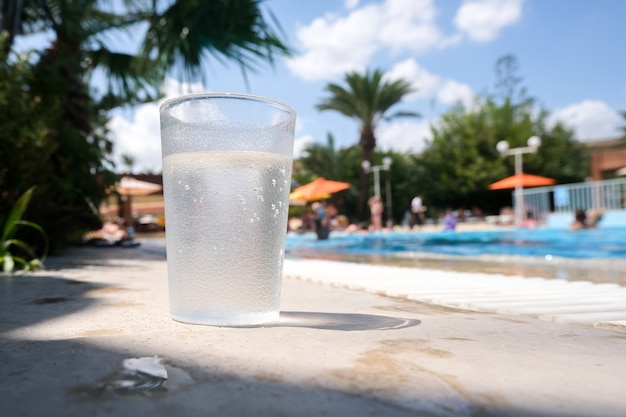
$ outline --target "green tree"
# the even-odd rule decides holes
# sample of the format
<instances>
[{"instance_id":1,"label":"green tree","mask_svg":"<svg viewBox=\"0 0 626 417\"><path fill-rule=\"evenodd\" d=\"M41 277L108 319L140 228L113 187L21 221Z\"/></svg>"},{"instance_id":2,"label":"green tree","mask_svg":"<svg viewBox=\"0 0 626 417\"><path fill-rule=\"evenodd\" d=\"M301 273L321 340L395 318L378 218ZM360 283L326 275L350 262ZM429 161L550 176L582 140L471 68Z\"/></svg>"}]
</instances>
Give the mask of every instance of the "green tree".
<instances>
[{"instance_id":1,"label":"green tree","mask_svg":"<svg viewBox=\"0 0 626 417\"><path fill-rule=\"evenodd\" d=\"M338 112L357 121L360 127L360 137L358 143L362 151L362 161L372 162L372 158L376 145L375 129L382 120L391 120L398 117L419 117L416 112L400 111L390 115L390 109L401 101L407 94L414 91L409 82L404 80L384 81L381 70L366 71L363 75L355 72L346 74L344 80L347 86L342 86L334 83L328 84L325 89L328 94L317 106L318 110L323 111L330 110ZM370 175L362 170L359 170L359 191L357 207L357 215L360 220L365 220L367 211L367 202L370 185Z\"/></svg>"},{"instance_id":2,"label":"green tree","mask_svg":"<svg viewBox=\"0 0 626 417\"><path fill-rule=\"evenodd\" d=\"M323 177L332 180L343 180L342 175L342 171L343 165L340 159L338 151L335 148L334 136L328 132L326 144L313 143L304 149L303 154L299 159L306 171L301 172L301 177L294 178L299 182L304 183L309 182L318 177Z\"/></svg>"},{"instance_id":3,"label":"green tree","mask_svg":"<svg viewBox=\"0 0 626 417\"><path fill-rule=\"evenodd\" d=\"M524 155L524 172L555 178L560 183L579 182L588 174L588 158L583 146L574 140L573 132L558 124L550 128L546 122L547 111L538 111L533 100L526 98L516 104L509 97L499 104L493 97L483 97L470 109L459 104L443 115L440 122L432 128L433 140L418 158L414 174L419 180L420 188L429 206L467 208L476 205L490 212L496 212L500 207L510 204L510 191L489 191L487 185L514 173L514 159L502 157L496 150L496 142L505 140L513 147L525 146L529 137L536 135L543 139L537 153Z\"/></svg>"},{"instance_id":4,"label":"green tree","mask_svg":"<svg viewBox=\"0 0 626 417\"><path fill-rule=\"evenodd\" d=\"M470 108L458 103L442 116L440 122L432 127L433 138L422 154L416 157L413 175L419 179L419 187L425 198L429 207L442 209L446 207L460 208L481 207L484 211L495 213L503 206L511 205L511 190L493 191L488 189L489 184L515 173L514 158L501 156L496 149L497 141L506 140L512 148L526 146L529 137L540 136L542 143L537 152L524 155L524 172L555 178L558 183L578 182L584 179L589 169L589 159L584 146L575 141L573 132L559 123L550 127L547 122L548 112L537 105L534 99L528 96L522 84L522 78L518 76L519 64L512 54L498 59L495 66L496 80L496 94L479 96Z\"/></svg>"},{"instance_id":5,"label":"green tree","mask_svg":"<svg viewBox=\"0 0 626 417\"><path fill-rule=\"evenodd\" d=\"M50 167L49 160L57 150L57 144L49 140L52 130L53 120L50 120L46 108L38 95L33 95L27 86L33 83L33 66L30 55L20 56L6 52L6 48L2 47L7 37L6 32L0 35L0 127L0 198L0 218L5 218L19 200L32 186L52 177L53 173ZM29 208L34 206L35 200L44 200L35 197L42 195L40 187L33 195ZM44 250L33 241L32 247L34 251Z\"/></svg>"}]
</instances>

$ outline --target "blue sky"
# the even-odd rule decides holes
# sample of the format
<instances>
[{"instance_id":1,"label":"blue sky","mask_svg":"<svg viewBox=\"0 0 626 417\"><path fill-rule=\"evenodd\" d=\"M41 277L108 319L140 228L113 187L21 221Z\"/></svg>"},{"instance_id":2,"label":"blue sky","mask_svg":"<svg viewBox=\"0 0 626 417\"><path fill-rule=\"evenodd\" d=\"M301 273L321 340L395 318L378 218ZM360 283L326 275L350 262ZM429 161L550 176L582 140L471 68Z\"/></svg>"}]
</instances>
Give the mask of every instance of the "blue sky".
<instances>
[{"instance_id":1,"label":"blue sky","mask_svg":"<svg viewBox=\"0 0 626 417\"><path fill-rule=\"evenodd\" d=\"M330 82L341 83L345 72L377 68L383 70L389 78L401 77L412 83L417 91L397 106L396 110L411 110L422 114L421 119L404 119L379 125L377 132L379 148L419 152L430 135L430 127L457 99L470 104L474 95L493 91L495 83L494 65L497 59L507 54L515 55L520 66L519 73L528 92L540 106L551 113L550 121L560 120L575 130L577 139L584 141L615 138L621 135L620 127L626 124L619 112L626 110L626 55L623 51L623 43L626 38L626 0L319 0L313 1L267 0L262 4L276 15L287 35L287 41L297 52L292 59L281 59L272 67L265 64L257 74L249 74L249 89L236 66L224 66L214 61L206 67L207 85L182 85L174 79L168 80L166 90L169 97L191 91L216 91L243 92L267 96L284 102L295 108L298 114L295 151L297 157L308 143L326 141L327 134L332 132L339 148L358 142L358 124L332 112L319 113L314 107L325 95L323 88ZM135 156L138 169L161 170L158 102L115 114L110 125L116 140L116 154L129 153Z\"/></svg>"}]
</instances>

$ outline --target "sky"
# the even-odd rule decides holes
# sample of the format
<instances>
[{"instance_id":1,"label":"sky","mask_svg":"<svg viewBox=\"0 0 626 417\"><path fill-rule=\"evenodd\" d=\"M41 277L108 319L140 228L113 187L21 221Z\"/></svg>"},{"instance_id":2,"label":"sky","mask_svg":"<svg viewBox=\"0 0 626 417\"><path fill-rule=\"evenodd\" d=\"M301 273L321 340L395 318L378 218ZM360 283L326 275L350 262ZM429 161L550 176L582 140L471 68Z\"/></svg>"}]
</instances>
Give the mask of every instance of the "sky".
<instances>
[{"instance_id":1,"label":"sky","mask_svg":"<svg viewBox=\"0 0 626 417\"><path fill-rule=\"evenodd\" d=\"M512 54L517 58L522 85L541 108L549 112L549 123L560 121L574 130L577 141L588 141L618 138L626 121L619 112L626 111L626 55L623 51L626 34L623 18L626 14L626 0L320 0L313 1L265 0L262 7L275 15L283 29L286 41L296 52L292 58L281 58L273 65L261 65L257 73L249 73L247 86L237 65L224 65L211 59L205 70L207 84L184 85L172 77L164 87L167 97L193 92L240 92L270 97L292 106L298 114L293 155L299 157L308 144L326 142L328 133L333 134L337 148L358 143L359 127L355 121L330 111L320 113L315 107L326 95L324 88L329 82L342 84L346 72L380 69L388 79L404 78L417 90L392 109L418 112L422 117L381 123L376 130L379 149L403 152L420 152L431 137L431 125L436 124L442 114L458 101L470 105L476 94L495 93L495 62L502 56ZM114 113L109 125L115 142L115 160L120 161L120 154L132 154L136 161L134 171L161 171L161 159L158 102Z\"/></svg>"}]
</instances>

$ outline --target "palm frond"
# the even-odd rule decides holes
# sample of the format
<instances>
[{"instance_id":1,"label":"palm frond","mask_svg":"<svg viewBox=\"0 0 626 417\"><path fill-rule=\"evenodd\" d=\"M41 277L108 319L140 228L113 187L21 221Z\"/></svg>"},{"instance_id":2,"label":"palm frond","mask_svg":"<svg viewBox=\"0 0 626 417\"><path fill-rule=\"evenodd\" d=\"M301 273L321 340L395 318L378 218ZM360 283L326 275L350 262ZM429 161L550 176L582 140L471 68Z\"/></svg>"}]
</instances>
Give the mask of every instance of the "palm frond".
<instances>
[{"instance_id":1,"label":"palm frond","mask_svg":"<svg viewBox=\"0 0 626 417\"><path fill-rule=\"evenodd\" d=\"M384 74L379 70L368 71L363 74L353 72L346 74L344 79L346 87L331 83L326 86L325 91L329 93L316 107L320 111L332 110L360 121L363 126L375 126L379 120L387 120L397 117L419 117L419 114L412 112L398 112L391 115L386 115L389 109L400 102L404 96L414 91L410 84L405 80L383 81Z\"/></svg>"},{"instance_id":2,"label":"palm frond","mask_svg":"<svg viewBox=\"0 0 626 417\"><path fill-rule=\"evenodd\" d=\"M143 48L143 56L158 56L160 61L168 67L179 67L183 69L187 78L198 79L202 72L201 66L207 59L212 58L220 62L236 61L244 71L248 70L255 71L259 63L266 61L273 63L275 55L289 56L292 51L283 43L274 28L265 20L260 8L260 2L255 0L220 1L188 0L173 4L163 12L153 17Z\"/></svg>"},{"instance_id":3,"label":"palm frond","mask_svg":"<svg viewBox=\"0 0 626 417\"><path fill-rule=\"evenodd\" d=\"M107 78L109 90L116 94L108 94L104 97L114 98L117 94L115 102L108 100L110 108L116 107L120 103L136 104L140 102L155 101L158 97L158 91L155 87L162 76L159 66L152 61L137 57L129 54L113 52L101 44L100 47L86 52L86 58L90 61L93 68L101 70ZM141 92L143 96L138 98L137 92Z\"/></svg>"}]
</instances>

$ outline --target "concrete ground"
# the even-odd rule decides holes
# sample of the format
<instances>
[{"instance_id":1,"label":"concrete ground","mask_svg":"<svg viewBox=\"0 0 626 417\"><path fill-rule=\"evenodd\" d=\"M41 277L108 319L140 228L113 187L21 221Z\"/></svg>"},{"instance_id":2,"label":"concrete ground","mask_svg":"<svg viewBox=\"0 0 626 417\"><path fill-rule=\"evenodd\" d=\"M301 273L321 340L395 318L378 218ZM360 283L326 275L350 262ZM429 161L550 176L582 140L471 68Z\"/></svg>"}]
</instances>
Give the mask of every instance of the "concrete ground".
<instances>
[{"instance_id":1,"label":"concrete ground","mask_svg":"<svg viewBox=\"0 0 626 417\"><path fill-rule=\"evenodd\" d=\"M47 270L29 276L0 277L0 409L3 416L354 416L626 416L626 335L623 331L544 321L528 316L465 311L299 279L294 273L284 278L281 317L278 322L255 328L226 328L181 324L168 318L166 263L162 256L139 249L75 248L62 257L49 259ZM133 373L131 364L151 362L152 368ZM353 280L360 281L358 269Z\"/></svg>"}]
</instances>

